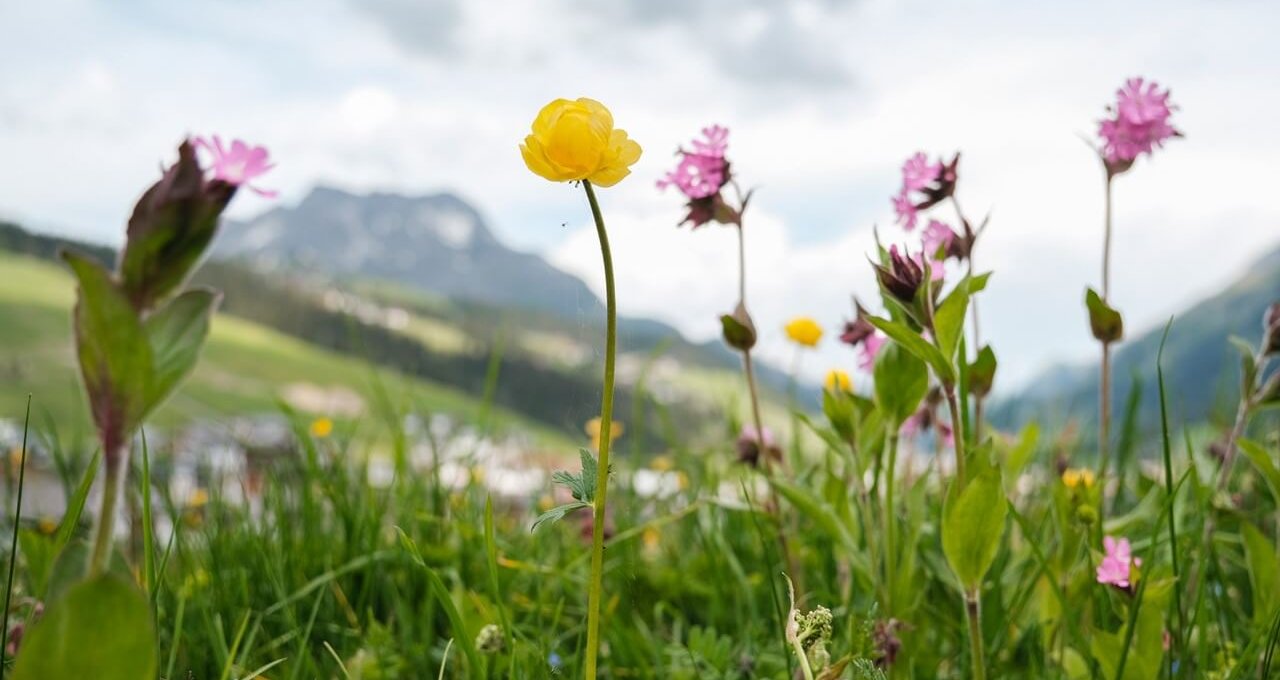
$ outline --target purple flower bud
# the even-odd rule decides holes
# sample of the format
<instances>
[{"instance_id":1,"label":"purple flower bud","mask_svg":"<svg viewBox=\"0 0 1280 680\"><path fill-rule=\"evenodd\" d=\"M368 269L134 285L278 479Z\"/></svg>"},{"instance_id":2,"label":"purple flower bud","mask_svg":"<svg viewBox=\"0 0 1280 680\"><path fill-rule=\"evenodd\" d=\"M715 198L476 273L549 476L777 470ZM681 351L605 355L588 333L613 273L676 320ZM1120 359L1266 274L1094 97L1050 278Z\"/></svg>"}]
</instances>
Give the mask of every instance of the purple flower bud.
<instances>
[{"instance_id":1,"label":"purple flower bud","mask_svg":"<svg viewBox=\"0 0 1280 680\"><path fill-rule=\"evenodd\" d=\"M874 266L881 284L893 297L907 305L913 304L918 290L923 285L925 273L920 263L915 258L902 254L895 245L890 248L888 266L876 264Z\"/></svg>"}]
</instances>

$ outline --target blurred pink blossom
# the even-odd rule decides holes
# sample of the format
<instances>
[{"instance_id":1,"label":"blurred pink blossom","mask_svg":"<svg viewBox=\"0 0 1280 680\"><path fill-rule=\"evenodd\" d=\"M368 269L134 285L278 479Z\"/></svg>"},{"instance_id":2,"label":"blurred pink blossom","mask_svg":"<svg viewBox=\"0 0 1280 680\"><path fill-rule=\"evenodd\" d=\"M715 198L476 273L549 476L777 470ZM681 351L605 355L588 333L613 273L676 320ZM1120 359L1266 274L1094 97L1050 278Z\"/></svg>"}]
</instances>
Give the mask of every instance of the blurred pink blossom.
<instances>
[{"instance_id":1,"label":"blurred pink blossom","mask_svg":"<svg viewBox=\"0 0 1280 680\"><path fill-rule=\"evenodd\" d=\"M1096 569L1096 579L1098 583L1105 585L1112 585L1127 590L1131 584L1131 566L1141 566L1141 559L1133 557L1130 542L1125 538L1116 539L1107 535L1104 539L1105 556Z\"/></svg>"},{"instance_id":2,"label":"blurred pink blossom","mask_svg":"<svg viewBox=\"0 0 1280 680\"><path fill-rule=\"evenodd\" d=\"M941 162L930 164L924 152L918 152L904 162L902 167L903 187L903 194L912 191L920 191L935 181L942 172L943 167Z\"/></svg>"},{"instance_id":3,"label":"blurred pink blossom","mask_svg":"<svg viewBox=\"0 0 1280 680\"><path fill-rule=\"evenodd\" d=\"M675 169L669 172L656 183L660 190L674 185L687 197L694 200L705 199L716 195L728 181L728 165L724 158L727 147L728 129L718 125L713 125L701 130L704 138L692 140L693 151L679 150L680 160Z\"/></svg>"},{"instance_id":4,"label":"blurred pink blossom","mask_svg":"<svg viewBox=\"0 0 1280 680\"><path fill-rule=\"evenodd\" d=\"M233 140L228 148L224 145L219 135L212 135L211 140L204 137L196 137L194 141L195 147L205 149L212 157L212 179L223 181L234 186L247 188L264 197L273 198L278 194L274 191L266 190L251 185L250 182L271 170L274 166L269 160L269 152L264 146L251 146L239 139Z\"/></svg>"},{"instance_id":5,"label":"blurred pink blossom","mask_svg":"<svg viewBox=\"0 0 1280 680\"><path fill-rule=\"evenodd\" d=\"M858 363L860 368L867 372L871 372L874 368L876 357L883 346L887 341L887 337L879 332L877 332L865 337L859 346L859 352Z\"/></svg>"},{"instance_id":6,"label":"blurred pink blossom","mask_svg":"<svg viewBox=\"0 0 1280 680\"><path fill-rule=\"evenodd\" d=\"M936 257L940 250L950 250L952 242L957 238L957 234L945 223L935 219L930 221L921 234L924 251L931 257Z\"/></svg>"},{"instance_id":7,"label":"blurred pink blossom","mask_svg":"<svg viewBox=\"0 0 1280 680\"><path fill-rule=\"evenodd\" d=\"M1148 82L1141 77L1129 79L1117 92L1115 104L1107 109L1112 116L1099 122L1099 134L1103 142L1102 153L1106 162L1113 167L1130 163L1143 153L1151 154L1167 140L1180 134L1171 124L1170 119L1175 108L1169 102L1169 90L1160 90L1156 82Z\"/></svg>"}]
</instances>

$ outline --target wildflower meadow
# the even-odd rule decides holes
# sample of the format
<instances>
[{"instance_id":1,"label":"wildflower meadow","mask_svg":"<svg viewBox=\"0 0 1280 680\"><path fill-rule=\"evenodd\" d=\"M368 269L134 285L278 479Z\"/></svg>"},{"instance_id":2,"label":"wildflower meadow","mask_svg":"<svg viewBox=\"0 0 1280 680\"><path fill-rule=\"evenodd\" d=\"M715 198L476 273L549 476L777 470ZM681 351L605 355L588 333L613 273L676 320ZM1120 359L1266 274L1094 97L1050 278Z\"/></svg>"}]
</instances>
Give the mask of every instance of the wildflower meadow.
<instances>
[{"instance_id":1,"label":"wildflower meadow","mask_svg":"<svg viewBox=\"0 0 1280 680\"><path fill-rule=\"evenodd\" d=\"M106 254L63 242L56 255L75 288L69 354L90 428L78 434L57 418L43 418L40 389L26 399L7 476L3 676L19 680L518 678L922 678L1114 680L1280 678L1280 451L1274 409L1280 402L1280 290L1248 336L1231 338L1227 428L1212 429L1178 415L1182 396L1165 381L1183 368L1154 353L1155 384L1140 385L1114 368L1129 331L1111 285L1114 268L1152 266L1142 255L1112 247L1127 226L1111 208L1153 165L1178 162L1183 110L1165 83L1134 76L1100 97L1087 142L1096 156L1097 193L1068 199L1097 206L1098 223L1076 225L1096 242L1098 277L1074 282L1080 333L1096 338L1096 410L1078 428L1001 416L1001 349L987 339L985 293L1002 275L983 266L984 247L1001 214L971 198L966 163L984 148L917 150L904 138L895 193L879 199L894 223L874 224L875 248L846 259L879 293L850 300L842 327L825 327L802 298L789 318L753 314L753 220L768 198L749 165L730 162L744 131L710 122L685 140L632 138L628 111L591 98L553 99L510 133L509 153L551 190L571 191L598 244L604 314L584 325L599 353L588 372L583 431L552 434L546 478L490 464L507 376L502 347L489 348L471 436L435 425L420 398L389 386L379 368L366 372L373 408L351 417L334 397L311 409L280 399L265 409L280 416L282 446L231 472L208 467L216 446L198 446L198 483L179 488L164 411L188 381L233 381L213 368L223 293L201 271L225 229L223 214L247 192L275 199L275 164L293 161L254 142L215 135L181 137L152 185L141 188L117 249ZM670 408L644 387L663 350L641 363L622 361L629 332L617 309L630 292L617 280L609 220L620 189L637 187L683 209L683 222L648 225L695 241L716 230L732 232L736 280L717 320L733 404L711 414ZM26 515L33 459L51 460L59 474L59 512ZM768 328L785 336L792 359L781 390L758 344ZM642 155L677 148L663 175L632 173ZM844 358L806 388L822 347L834 345ZM1134 390L1155 396L1158 418L1143 428ZM533 400L553 398L550 373L533 373ZM360 308L387 328L400 328L390 312ZM444 344L439 326L404 326ZM504 481L534 480L514 494L494 491Z\"/></svg>"}]
</instances>

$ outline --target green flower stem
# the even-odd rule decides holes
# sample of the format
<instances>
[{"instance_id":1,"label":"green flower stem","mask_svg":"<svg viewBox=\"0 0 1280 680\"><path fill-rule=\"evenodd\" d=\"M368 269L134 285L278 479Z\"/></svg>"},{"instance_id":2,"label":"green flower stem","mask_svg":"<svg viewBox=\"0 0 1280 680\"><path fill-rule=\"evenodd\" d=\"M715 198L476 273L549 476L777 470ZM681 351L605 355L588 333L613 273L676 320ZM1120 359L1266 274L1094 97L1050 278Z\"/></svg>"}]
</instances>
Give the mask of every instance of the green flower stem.
<instances>
[{"instance_id":1,"label":"green flower stem","mask_svg":"<svg viewBox=\"0 0 1280 680\"><path fill-rule=\"evenodd\" d=\"M966 613L968 621L968 628L973 672L971 677L975 680L985 680L986 676L985 654L981 628L981 600L980 591L976 588L966 594Z\"/></svg>"},{"instance_id":2,"label":"green flower stem","mask_svg":"<svg viewBox=\"0 0 1280 680\"><path fill-rule=\"evenodd\" d=\"M888 460L886 474L885 507L882 519L885 545L884 553L885 587L886 598L885 605L887 613L891 615L894 613L892 600L893 586L893 577L896 571L895 532L894 491L896 485L895 472L899 440L898 434L895 430L888 436Z\"/></svg>"},{"instance_id":3,"label":"green flower stem","mask_svg":"<svg viewBox=\"0 0 1280 680\"><path fill-rule=\"evenodd\" d=\"M954 384L944 384L944 393L948 406L953 432L954 450L956 463L955 478L961 480L965 480L966 435Z\"/></svg>"},{"instance_id":4,"label":"green flower stem","mask_svg":"<svg viewBox=\"0 0 1280 680\"><path fill-rule=\"evenodd\" d=\"M101 503L97 521L92 549L88 565L88 576L92 577L103 573L108 565L113 537L117 503L120 494L125 468L127 464L127 446L117 444L114 451L107 451L104 457L104 474Z\"/></svg>"},{"instance_id":5,"label":"green flower stem","mask_svg":"<svg viewBox=\"0 0 1280 680\"><path fill-rule=\"evenodd\" d=\"M594 680L597 676L597 657L600 633L600 609L603 587L604 528L606 519L608 481L610 468L611 422L613 406L617 332L616 298L612 258L605 225L593 188L588 180L583 180L582 184L590 205L600 244L606 283L606 342L601 413L598 469L594 505L590 577L588 597L586 654L584 678Z\"/></svg>"},{"instance_id":6,"label":"green flower stem","mask_svg":"<svg viewBox=\"0 0 1280 680\"><path fill-rule=\"evenodd\" d=\"M815 677L811 668L805 649L799 639L793 639L790 643L798 658L799 664L804 680L814 680Z\"/></svg>"},{"instance_id":7,"label":"green flower stem","mask_svg":"<svg viewBox=\"0 0 1280 680\"><path fill-rule=\"evenodd\" d=\"M1099 456L1104 478L1109 462L1109 453L1111 406L1111 359L1110 342L1103 341L1100 366L1099 405ZM1104 237L1102 264L1102 284L1101 297L1103 302L1110 306L1109 294L1112 227L1112 201L1113 175L1108 171L1105 186ZM1105 484L1105 479L1099 480Z\"/></svg>"}]
</instances>

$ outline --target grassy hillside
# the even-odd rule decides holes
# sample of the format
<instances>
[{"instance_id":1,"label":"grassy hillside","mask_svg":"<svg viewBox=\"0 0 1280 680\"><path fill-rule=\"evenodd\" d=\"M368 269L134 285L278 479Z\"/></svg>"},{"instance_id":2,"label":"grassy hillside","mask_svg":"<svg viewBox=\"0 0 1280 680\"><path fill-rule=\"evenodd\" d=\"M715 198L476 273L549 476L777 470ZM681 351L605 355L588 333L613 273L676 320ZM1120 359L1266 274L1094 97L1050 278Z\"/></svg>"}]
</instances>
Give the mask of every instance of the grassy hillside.
<instances>
[{"instance_id":1,"label":"grassy hillside","mask_svg":"<svg viewBox=\"0 0 1280 680\"><path fill-rule=\"evenodd\" d=\"M278 401L289 394L354 395L366 403L366 413L373 409L368 395L375 392L379 384L404 407L425 412L447 412L469 421L478 417L481 407L479 401L456 389L370 367L366 362L318 348L263 326L224 314L216 316L202 363L184 387L151 420L158 424L171 424L197 417L267 412L278 410ZM46 413L62 426L74 423L81 428L87 421L70 348L70 309L75 299L71 279L54 263L0 251L0 347L0 417L20 418L28 393L33 395L33 410L38 414ZM562 436L508 412L495 412L498 422L516 425L557 441Z\"/></svg>"}]
</instances>

